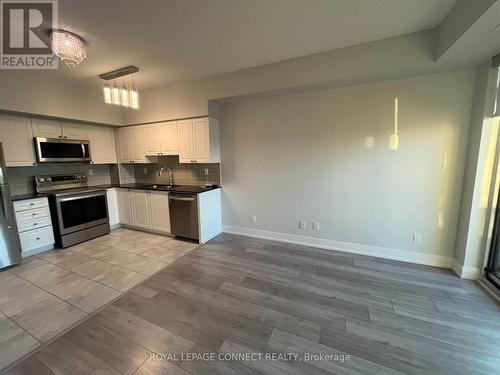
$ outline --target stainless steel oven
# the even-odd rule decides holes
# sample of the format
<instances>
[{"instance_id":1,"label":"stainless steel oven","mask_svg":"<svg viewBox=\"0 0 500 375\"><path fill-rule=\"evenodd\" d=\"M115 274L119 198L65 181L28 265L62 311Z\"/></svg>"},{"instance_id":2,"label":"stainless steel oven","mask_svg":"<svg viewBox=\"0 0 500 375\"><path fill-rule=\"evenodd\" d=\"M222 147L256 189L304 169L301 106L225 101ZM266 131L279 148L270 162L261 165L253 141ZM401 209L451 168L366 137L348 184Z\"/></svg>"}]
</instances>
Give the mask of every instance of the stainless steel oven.
<instances>
[{"instance_id":1,"label":"stainless steel oven","mask_svg":"<svg viewBox=\"0 0 500 375\"><path fill-rule=\"evenodd\" d=\"M34 139L37 158L38 162L74 162L89 161L91 160L90 149L90 142L87 140L83 140L63 139L53 138L35 137Z\"/></svg>"},{"instance_id":2,"label":"stainless steel oven","mask_svg":"<svg viewBox=\"0 0 500 375\"><path fill-rule=\"evenodd\" d=\"M63 248L106 234L110 232L109 219L107 206L106 191L104 188L87 186L87 176L84 174L69 174L70 175L36 176L35 181L37 192L48 196L53 224L54 233L56 240L56 245Z\"/></svg>"},{"instance_id":3,"label":"stainless steel oven","mask_svg":"<svg viewBox=\"0 0 500 375\"><path fill-rule=\"evenodd\" d=\"M61 196L56 196L55 200L58 219L58 228L61 235L64 235L94 227L109 222L108 217L106 194L105 190L91 193L81 193L73 195Z\"/></svg>"}]
</instances>

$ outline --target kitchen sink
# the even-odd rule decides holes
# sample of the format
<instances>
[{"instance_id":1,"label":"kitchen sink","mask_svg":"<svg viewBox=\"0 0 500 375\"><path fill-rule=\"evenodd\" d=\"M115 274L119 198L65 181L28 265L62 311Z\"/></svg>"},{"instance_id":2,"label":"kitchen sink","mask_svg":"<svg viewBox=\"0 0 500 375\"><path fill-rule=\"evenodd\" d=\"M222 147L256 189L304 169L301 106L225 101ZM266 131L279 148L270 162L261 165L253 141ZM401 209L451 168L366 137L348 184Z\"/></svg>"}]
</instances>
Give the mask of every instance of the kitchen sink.
<instances>
[{"instance_id":1,"label":"kitchen sink","mask_svg":"<svg viewBox=\"0 0 500 375\"><path fill-rule=\"evenodd\" d=\"M144 187L148 189L161 190L171 190L171 189L176 187L180 185L171 185L156 184L152 185L148 185Z\"/></svg>"}]
</instances>

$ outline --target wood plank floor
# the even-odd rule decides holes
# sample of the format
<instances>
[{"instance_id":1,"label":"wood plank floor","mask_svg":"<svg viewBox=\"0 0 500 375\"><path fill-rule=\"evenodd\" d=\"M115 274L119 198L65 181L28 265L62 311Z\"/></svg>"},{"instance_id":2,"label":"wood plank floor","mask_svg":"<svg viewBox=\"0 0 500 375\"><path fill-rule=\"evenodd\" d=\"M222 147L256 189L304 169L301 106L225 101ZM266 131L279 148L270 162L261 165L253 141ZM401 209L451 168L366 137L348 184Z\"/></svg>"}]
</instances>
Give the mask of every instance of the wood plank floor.
<instances>
[{"instance_id":1,"label":"wood plank floor","mask_svg":"<svg viewBox=\"0 0 500 375\"><path fill-rule=\"evenodd\" d=\"M500 307L475 282L458 279L449 270L224 234L179 259L148 280L130 290L112 304L8 371L9 374L313 374L498 374L500 367ZM191 360L180 356L184 353L297 353L300 360L270 360L263 357L256 360L225 361ZM304 353L331 355L329 360L306 359ZM176 353L168 360L157 360L152 354Z\"/></svg>"}]
</instances>

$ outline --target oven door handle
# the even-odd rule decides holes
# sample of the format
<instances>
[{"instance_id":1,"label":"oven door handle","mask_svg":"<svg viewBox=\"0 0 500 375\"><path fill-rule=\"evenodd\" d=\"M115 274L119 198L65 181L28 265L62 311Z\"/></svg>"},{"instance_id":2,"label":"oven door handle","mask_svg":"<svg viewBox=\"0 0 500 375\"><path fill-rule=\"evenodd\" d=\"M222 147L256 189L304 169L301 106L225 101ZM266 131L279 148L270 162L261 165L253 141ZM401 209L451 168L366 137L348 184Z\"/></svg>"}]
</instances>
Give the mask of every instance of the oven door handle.
<instances>
[{"instance_id":1,"label":"oven door handle","mask_svg":"<svg viewBox=\"0 0 500 375\"><path fill-rule=\"evenodd\" d=\"M101 192L97 193L89 194L73 196L65 197L58 197L57 199L59 202L63 202L76 200L95 197L101 196L105 196L107 194L104 192Z\"/></svg>"}]
</instances>

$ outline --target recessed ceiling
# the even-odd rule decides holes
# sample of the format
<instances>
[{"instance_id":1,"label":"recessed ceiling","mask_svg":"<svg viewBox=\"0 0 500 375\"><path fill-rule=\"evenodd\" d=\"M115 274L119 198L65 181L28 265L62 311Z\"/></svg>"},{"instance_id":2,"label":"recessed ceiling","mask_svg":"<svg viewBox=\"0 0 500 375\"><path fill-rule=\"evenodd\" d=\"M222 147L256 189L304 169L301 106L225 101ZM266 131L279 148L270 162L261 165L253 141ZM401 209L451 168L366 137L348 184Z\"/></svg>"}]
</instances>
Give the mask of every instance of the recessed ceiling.
<instances>
[{"instance_id":1,"label":"recessed ceiling","mask_svg":"<svg viewBox=\"0 0 500 375\"><path fill-rule=\"evenodd\" d=\"M59 0L59 27L78 33L88 42L87 60L71 72L61 66L62 74L74 77L90 78L126 65L135 65L141 68L136 78L142 89L165 84L228 72L395 36L437 27L457 0L238 0Z\"/></svg>"}]
</instances>

